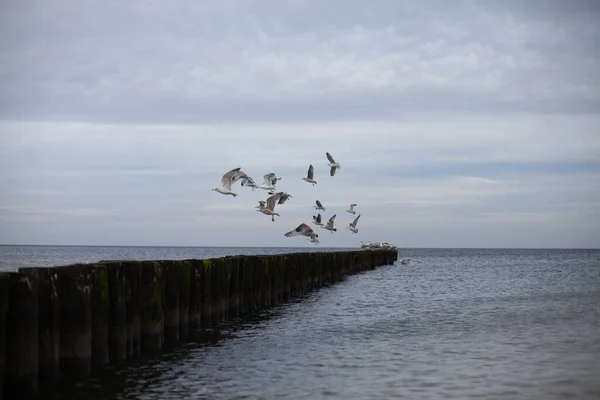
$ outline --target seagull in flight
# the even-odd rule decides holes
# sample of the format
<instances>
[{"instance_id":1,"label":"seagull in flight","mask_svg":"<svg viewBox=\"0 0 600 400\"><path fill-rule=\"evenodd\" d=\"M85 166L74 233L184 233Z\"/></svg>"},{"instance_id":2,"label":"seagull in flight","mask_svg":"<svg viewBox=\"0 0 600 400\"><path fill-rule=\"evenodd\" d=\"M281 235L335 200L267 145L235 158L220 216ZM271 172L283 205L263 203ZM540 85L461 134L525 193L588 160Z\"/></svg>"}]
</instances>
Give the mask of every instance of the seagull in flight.
<instances>
[{"instance_id":1,"label":"seagull in flight","mask_svg":"<svg viewBox=\"0 0 600 400\"><path fill-rule=\"evenodd\" d=\"M284 234L284 236L288 237L303 236L309 237L313 242L315 240L314 239L318 238L318 234L313 231L311 227L304 223L302 223L296 228Z\"/></svg>"},{"instance_id":2,"label":"seagull in flight","mask_svg":"<svg viewBox=\"0 0 600 400\"><path fill-rule=\"evenodd\" d=\"M319 200L316 200L316 205L313 207L317 210L327 211L326 210L325 208L324 208Z\"/></svg>"},{"instance_id":3,"label":"seagull in flight","mask_svg":"<svg viewBox=\"0 0 600 400\"><path fill-rule=\"evenodd\" d=\"M357 223L361 215L359 214L354 220L354 221L349 224L348 229L354 233L355 235L358 231L358 228L356 228Z\"/></svg>"},{"instance_id":4,"label":"seagull in flight","mask_svg":"<svg viewBox=\"0 0 600 400\"><path fill-rule=\"evenodd\" d=\"M274 222L274 217L275 215L279 216L279 214L275 212L274 211L275 206L280 199L283 193L284 192L279 192L267 198L266 203L266 207L262 208L258 208L260 209L256 210L266 215L270 215L272 218L272 222Z\"/></svg>"},{"instance_id":5,"label":"seagull in flight","mask_svg":"<svg viewBox=\"0 0 600 400\"><path fill-rule=\"evenodd\" d=\"M354 215L355 214L354 207L358 205L356 203L352 203L351 205L350 203L349 209L345 210L348 212Z\"/></svg>"},{"instance_id":6,"label":"seagull in flight","mask_svg":"<svg viewBox=\"0 0 600 400\"><path fill-rule=\"evenodd\" d=\"M335 175L336 169L341 169L341 167L339 163L335 161L329 152L326 152L327 159L329 160L329 164L326 165L332 168L330 170L330 175L333 177Z\"/></svg>"},{"instance_id":7,"label":"seagull in flight","mask_svg":"<svg viewBox=\"0 0 600 400\"><path fill-rule=\"evenodd\" d=\"M222 187L212 189L212 190L225 195L231 195L237 197L236 193L232 192L231 188L232 184L241 178L247 178L247 176L242 170L241 172L241 167L238 167L229 171L223 175L222 180Z\"/></svg>"},{"instance_id":8,"label":"seagull in flight","mask_svg":"<svg viewBox=\"0 0 600 400\"><path fill-rule=\"evenodd\" d=\"M334 221L336 217L336 214L334 214L328 221L326 225L322 228L329 230L333 233L335 231L337 231L337 228L334 228Z\"/></svg>"},{"instance_id":9,"label":"seagull in flight","mask_svg":"<svg viewBox=\"0 0 600 400\"><path fill-rule=\"evenodd\" d=\"M303 180L313 184L313 186L318 182L313 179L314 177L314 168L312 164L309 167L307 174L307 177L302 178Z\"/></svg>"},{"instance_id":10,"label":"seagull in flight","mask_svg":"<svg viewBox=\"0 0 600 400\"><path fill-rule=\"evenodd\" d=\"M321 221L321 214L319 213L318 212L317 216L313 216L313 223L316 225L323 226L323 223Z\"/></svg>"}]
</instances>

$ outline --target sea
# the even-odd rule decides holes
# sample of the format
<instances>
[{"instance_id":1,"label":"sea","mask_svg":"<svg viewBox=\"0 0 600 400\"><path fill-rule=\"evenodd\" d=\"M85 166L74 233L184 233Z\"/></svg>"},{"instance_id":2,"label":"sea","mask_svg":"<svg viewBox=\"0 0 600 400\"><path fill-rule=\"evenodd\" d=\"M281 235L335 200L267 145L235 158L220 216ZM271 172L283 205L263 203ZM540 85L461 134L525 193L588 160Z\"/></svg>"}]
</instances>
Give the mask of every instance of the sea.
<instances>
[{"instance_id":1,"label":"sea","mask_svg":"<svg viewBox=\"0 0 600 400\"><path fill-rule=\"evenodd\" d=\"M600 249L452 249L400 248L398 258L412 260L405 265L398 262L348 277L334 285L309 292L298 298L214 330L191 335L185 344L123 366L106 368L86 383L59 387L46 398L65 399L430 399L600 399ZM114 259L169 259L204 258L238 254L276 254L297 251L336 251L345 249L298 248L72 247L36 246L0 246L0 269L9 270L26 266L49 266Z\"/></svg>"}]
</instances>

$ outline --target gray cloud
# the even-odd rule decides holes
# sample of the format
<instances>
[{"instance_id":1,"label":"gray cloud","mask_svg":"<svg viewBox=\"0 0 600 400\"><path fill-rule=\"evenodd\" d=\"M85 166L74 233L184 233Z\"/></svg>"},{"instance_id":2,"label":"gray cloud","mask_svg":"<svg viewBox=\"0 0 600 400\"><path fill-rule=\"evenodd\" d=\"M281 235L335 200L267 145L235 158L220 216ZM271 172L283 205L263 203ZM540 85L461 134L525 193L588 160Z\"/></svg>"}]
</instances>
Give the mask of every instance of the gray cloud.
<instances>
[{"instance_id":1,"label":"gray cloud","mask_svg":"<svg viewBox=\"0 0 600 400\"><path fill-rule=\"evenodd\" d=\"M423 3L383 1L375 7L362 2L259 2L223 1L212 5L184 2L61 2L10 2L3 19L0 109L3 117L139 123L147 122L180 123L234 121L389 119L419 111L445 112L596 113L600 107L598 51L594 41L600 32L598 7L592 2L570 2L568 7L557 1L492 3L430 1Z\"/></svg>"}]
</instances>

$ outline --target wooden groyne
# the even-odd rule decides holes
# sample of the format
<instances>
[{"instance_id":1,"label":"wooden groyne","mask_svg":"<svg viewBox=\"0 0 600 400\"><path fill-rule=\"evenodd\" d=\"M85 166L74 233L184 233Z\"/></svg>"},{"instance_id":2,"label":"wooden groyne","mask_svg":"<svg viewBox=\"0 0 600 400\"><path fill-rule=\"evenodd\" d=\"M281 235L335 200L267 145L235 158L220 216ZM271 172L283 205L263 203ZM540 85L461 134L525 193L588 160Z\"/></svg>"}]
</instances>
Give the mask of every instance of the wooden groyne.
<instances>
[{"instance_id":1,"label":"wooden groyne","mask_svg":"<svg viewBox=\"0 0 600 400\"><path fill-rule=\"evenodd\" d=\"M165 346L178 343L186 334L206 328L218 327L221 322L243 316L258 310L278 304L309 290L340 281L343 277L397 261L397 250L356 250L358 251L293 253L277 255L231 256L202 260L114 261L46 268L21 268L15 272L0 273L0 400L24 399L50 387L63 379L86 379L97 369L159 351Z\"/></svg>"}]
</instances>

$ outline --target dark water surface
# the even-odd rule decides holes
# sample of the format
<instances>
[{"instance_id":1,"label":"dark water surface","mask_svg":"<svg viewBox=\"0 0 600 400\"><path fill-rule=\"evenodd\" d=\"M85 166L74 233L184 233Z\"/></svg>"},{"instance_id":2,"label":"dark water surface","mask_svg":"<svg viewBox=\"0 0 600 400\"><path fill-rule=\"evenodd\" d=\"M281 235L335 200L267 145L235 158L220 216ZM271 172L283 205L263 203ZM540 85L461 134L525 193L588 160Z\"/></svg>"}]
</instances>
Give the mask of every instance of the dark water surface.
<instances>
[{"instance_id":1,"label":"dark water surface","mask_svg":"<svg viewBox=\"0 0 600 400\"><path fill-rule=\"evenodd\" d=\"M346 278L343 282L309 293L301 299L275 307L262 314L217 332L212 336L129 366L106 371L90 383L80 387L60 389L55 398L76 399L380 399L398 398L419 399L600 399L600 250L522 250L400 249L400 258L413 258L412 264L387 266ZM159 249L151 258L173 258L178 250ZM281 253L284 249L240 249L239 253L264 252ZM57 256L55 264L71 263L72 255Z\"/></svg>"}]
</instances>

